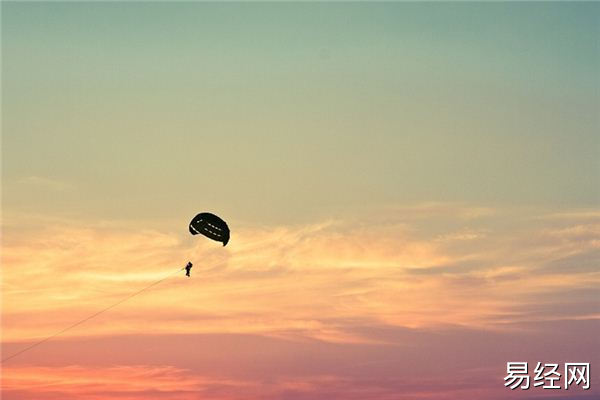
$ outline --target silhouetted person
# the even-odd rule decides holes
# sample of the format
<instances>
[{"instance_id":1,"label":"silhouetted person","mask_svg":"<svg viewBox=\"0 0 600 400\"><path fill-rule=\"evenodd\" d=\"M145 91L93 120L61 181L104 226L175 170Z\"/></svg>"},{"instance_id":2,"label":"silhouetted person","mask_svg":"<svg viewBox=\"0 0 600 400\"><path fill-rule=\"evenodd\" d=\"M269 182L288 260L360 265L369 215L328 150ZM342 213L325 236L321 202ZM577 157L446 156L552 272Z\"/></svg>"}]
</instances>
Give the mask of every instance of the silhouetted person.
<instances>
[{"instance_id":1,"label":"silhouetted person","mask_svg":"<svg viewBox=\"0 0 600 400\"><path fill-rule=\"evenodd\" d=\"M186 266L185 265L186 275L188 277L190 277L190 271L193 265L191 262L188 262Z\"/></svg>"}]
</instances>

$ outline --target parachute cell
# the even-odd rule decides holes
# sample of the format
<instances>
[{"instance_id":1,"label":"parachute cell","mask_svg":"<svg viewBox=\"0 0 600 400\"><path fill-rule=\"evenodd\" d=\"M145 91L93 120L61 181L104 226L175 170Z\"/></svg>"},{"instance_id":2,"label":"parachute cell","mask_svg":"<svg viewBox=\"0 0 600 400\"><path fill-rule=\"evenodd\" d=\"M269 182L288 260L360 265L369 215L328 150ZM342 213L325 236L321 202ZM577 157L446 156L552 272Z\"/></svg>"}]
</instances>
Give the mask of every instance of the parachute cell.
<instances>
[{"instance_id":1,"label":"parachute cell","mask_svg":"<svg viewBox=\"0 0 600 400\"><path fill-rule=\"evenodd\" d=\"M192 235L201 234L213 240L222 242L224 247L228 243L230 236L230 231L225 221L211 213L204 212L197 215L192 219L189 225L189 230Z\"/></svg>"}]
</instances>

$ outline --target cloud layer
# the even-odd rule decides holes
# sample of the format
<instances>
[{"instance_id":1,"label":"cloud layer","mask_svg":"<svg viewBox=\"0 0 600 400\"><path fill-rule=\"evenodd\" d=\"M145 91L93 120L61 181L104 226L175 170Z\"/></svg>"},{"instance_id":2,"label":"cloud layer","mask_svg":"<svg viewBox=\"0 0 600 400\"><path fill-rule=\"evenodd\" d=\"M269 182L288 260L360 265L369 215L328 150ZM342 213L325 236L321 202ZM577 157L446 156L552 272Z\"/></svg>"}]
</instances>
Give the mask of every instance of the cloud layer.
<instances>
[{"instance_id":1,"label":"cloud layer","mask_svg":"<svg viewBox=\"0 0 600 400\"><path fill-rule=\"evenodd\" d=\"M507 361L519 358L553 363L579 356L582 362L599 361L589 350L598 344L600 310L597 289L599 282L600 215L591 210L500 210L451 204L425 204L370 212L367 219L321 221L303 226L247 227L234 230L231 242L225 249L209 241L160 230L144 230L130 224L96 223L83 225L70 221L6 224L3 257L3 339L4 357L116 302L179 269L190 258L194 263L191 280L180 274L15 359L4 368L3 389L13 399L46 398L99 398L108 385L117 389L110 398L127 399L147 398L192 399L205 392L209 398L408 398L505 398L501 378Z\"/></svg>"}]
</instances>

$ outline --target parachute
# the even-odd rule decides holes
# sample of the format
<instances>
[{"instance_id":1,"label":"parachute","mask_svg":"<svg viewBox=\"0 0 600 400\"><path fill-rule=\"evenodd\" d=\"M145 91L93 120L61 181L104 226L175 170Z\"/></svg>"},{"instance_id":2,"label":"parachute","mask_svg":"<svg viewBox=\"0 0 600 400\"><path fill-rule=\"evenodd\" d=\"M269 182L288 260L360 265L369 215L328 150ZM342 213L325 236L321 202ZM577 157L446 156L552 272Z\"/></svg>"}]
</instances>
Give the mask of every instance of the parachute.
<instances>
[{"instance_id":1,"label":"parachute","mask_svg":"<svg viewBox=\"0 0 600 400\"><path fill-rule=\"evenodd\" d=\"M213 240L223 243L223 246L227 245L230 238L230 231L225 221L211 213L205 212L197 215L192 219L189 225L189 230L192 235L201 234Z\"/></svg>"}]
</instances>

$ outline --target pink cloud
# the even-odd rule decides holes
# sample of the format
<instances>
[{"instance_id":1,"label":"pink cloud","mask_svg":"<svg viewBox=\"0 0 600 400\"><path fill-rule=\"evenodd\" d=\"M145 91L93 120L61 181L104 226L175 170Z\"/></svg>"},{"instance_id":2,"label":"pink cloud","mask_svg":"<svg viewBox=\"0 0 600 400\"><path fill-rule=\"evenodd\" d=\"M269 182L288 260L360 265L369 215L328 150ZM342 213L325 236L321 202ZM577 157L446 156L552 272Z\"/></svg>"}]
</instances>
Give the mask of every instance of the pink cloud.
<instances>
[{"instance_id":1,"label":"pink cloud","mask_svg":"<svg viewBox=\"0 0 600 400\"><path fill-rule=\"evenodd\" d=\"M4 355L10 354L110 305L193 260L195 264L190 280L181 274L21 356L4 370L3 392L14 399L99 398L115 382L110 398L125 399L151 398L198 399L198 392L215 399L260 398L484 399L504 399L507 395L496 379L502 375L504 362L525 357L530 361L574 357L586 362L598 333L599 305L596 292L600 279L597 270L599 221L566 214L558 218L483 208L470 211L464 207L432 205L365 220L330 220L302 226L237 228L228 247L166 231L139 229L139 224L90 223L86 226L58 219L38 230L8 227L3 245L2 326ZM135 385L149 381L147 389Z\"/></svg>"}]
</instances>

